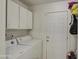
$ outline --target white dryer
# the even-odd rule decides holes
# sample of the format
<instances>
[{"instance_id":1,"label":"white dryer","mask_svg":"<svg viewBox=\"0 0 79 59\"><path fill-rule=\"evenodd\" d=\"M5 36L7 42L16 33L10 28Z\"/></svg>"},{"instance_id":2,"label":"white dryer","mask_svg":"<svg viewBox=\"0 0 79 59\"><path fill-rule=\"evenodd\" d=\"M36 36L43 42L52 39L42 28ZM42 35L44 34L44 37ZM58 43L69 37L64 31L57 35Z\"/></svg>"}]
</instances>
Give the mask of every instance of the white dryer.
<instances>
[{"instance_id":1,"label":"white dryer","mask_svg":"<svg viewBox=\"0 0 79 59\"><path fill-rule=\"evenodd\" d=\"M22 37L18 38L19 44L19 45L28 46L32 46L32 59L42 59L42 53L43 55L42 50L43 49L42 46L43 48L42 40L35 39L29 38L28 39L26 35L25 37Z\"/></svg>"}]
</instances>

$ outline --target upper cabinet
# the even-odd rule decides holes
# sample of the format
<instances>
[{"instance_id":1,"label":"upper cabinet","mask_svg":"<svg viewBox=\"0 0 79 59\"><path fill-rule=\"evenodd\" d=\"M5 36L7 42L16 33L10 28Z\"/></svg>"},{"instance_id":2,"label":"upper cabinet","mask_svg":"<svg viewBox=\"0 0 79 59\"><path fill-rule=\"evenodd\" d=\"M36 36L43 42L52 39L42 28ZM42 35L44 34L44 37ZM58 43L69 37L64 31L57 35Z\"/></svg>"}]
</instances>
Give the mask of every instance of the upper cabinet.
<instances>
[{"instance_id":1,"label":"upper cabinet","mask_svg":"<svg viewBox=\"0 0 79 59\"><path fill-rule=\"evenodd\" d=\"M32 29L32 13L28 10L21 6L20 7L20 29Z\"/></svg>"},{"instance_id":2,"label":"upper cabinet","mask_svg":"<svg viewBox=\"0 0 79 59\"><path fill-rule=\"evenodd\" d=\"M23 7L19 5L13 1L12 0L8 0L7 3L7 29L32 29L32 12Z\"/></svg>"},{"instance_id":3,"label":"upper cabinet","mask_svg":"<svg viewBox=\"0 0 79 59\"><path fill-rule=\"evenodd\" d=\"M19 27L19 5L12 0L7 0L7 28L10 29L18 29Z\"/></svg>"},{"instance_id":4,"label":"upper cabinet","mask_svg":"<svg viewBox=\"0 0 79 59\"><path fill-rule=\"evenodd\" d=\"M27 21L26 23L27 19L26 9L22 7L20 7L20 29L25 29L26 27L26 25Z\"/></svg>"},{"instance_id":5,"label":"upper cabinet","mask_svg":"<svg viewBox=\"0 0 79 59\"><path fill-rule=\"evenodd\" d=\"M28 10L26 10L27 16L27 28L32 29L32 12L31 12Z\"/></svg>"},{"instance_id":6,"label":"upper cabinet","mask_svg":"<svg viewBox=\"0 0 79 59\"><path fill-rule=\"evenodd\" d=\"M20 29L32 29L32 12L25 8L21 6L20 7Z\"/></svg>"},{"instance_id":7,"label":"upper cabinet","mask_svg":"<svg viewBox=\"0 0 79 59\"><path fill-rule=\"evenodd\" d=\"M21 6L20 7L20 29L32 29L32 12L25 8Z\"/></svg>"}]
</instances>

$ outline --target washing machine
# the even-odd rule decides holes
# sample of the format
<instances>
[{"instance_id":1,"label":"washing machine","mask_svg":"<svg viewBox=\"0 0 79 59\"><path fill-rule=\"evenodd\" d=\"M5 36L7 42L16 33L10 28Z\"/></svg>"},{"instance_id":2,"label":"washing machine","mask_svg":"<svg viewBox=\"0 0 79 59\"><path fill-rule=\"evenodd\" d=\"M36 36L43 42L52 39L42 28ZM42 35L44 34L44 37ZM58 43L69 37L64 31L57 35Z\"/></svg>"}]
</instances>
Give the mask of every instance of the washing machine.
<instances>
[{"instance_id":1,"label":"washing machine","mask_svg":"<svg viewBox=\"0 0 79 59\"><path fill-rule=\"evenodd\" d=\"M13 40L8 40L6 44L6 59L32 59L32 47L30 46L17 45L16 40L17 39L11 39Z\"/></svg>"}]
</instances>

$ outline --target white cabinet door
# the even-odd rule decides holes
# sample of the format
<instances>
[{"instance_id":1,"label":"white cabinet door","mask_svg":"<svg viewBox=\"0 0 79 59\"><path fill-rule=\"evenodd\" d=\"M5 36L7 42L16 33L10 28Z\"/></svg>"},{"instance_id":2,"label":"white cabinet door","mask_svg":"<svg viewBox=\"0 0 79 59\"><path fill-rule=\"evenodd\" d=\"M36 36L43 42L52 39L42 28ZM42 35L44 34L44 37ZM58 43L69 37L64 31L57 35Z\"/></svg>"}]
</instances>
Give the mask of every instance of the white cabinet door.
<instances>
[{"instance_id":1,"label":"white cabinet door","mask_svg":"<svg viewBox=\"0 0 79 59\"><path fill-rule=\"evenodd\" d=\"M28 10L26 10L27 14L27 29L32 29L32 12L31 12Z\"/></svg>"},{"instance_id":2,"label":"white cabinet door","mask_svg":"<svg viewBox=\"0 0 79 59\"><path fill-rule=\"evenodd\" d=\"M19 5L13 1L11 0L7 0L7 28L10 29L18 29L19 27Z\"/></svg>"},{"instance_id":3,"label":"white cabinet door","mask_svg":"<svg viewBox=\"0 0 79 59\"><path fill-rule=\"evenodd\" d=\"M47 22L47 26L46 24L47 28L47 33L49 37L47 39L47 59L66 59L67 47L67 12L60 12L56 13L50 13L46 16L47 20L46 18Z\"/></svg>"},{"instance_id":4,"label":"white cabinet door","mask_svg":"<svg viewBox=\"0 0 79 59\"><path fill-rule=\"evenodd\" d=\"M20 29L26 29L26 22L27 20L26 9L20 6Z\"/></svg>"},{"instance_id":5,"label":"white cabinet door","mask_svg":"<svg viewBox=\"0 0 79 59\"><path fill-rule=\"evenodd\" d=\"M26 9L22 7L20 7L20 29L32 29L32 13Z\"/></svg>"}]
</instances>

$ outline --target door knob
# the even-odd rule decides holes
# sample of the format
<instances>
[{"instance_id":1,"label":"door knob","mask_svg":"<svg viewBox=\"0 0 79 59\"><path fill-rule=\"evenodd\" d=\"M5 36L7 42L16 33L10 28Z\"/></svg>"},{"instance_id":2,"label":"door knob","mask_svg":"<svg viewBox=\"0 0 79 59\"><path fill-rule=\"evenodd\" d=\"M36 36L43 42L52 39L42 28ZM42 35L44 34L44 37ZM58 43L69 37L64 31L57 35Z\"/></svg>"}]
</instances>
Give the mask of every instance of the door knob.
<instances>
[{"instance_id":1,"label":"door knob","mask_svg":"<svg viewBox=\"0 0 79 59\"><path fill-rule=\"evenodd\" d=\"M51 37L47 36L46 37L47 40L46 41L49 42L48 38L49 39Z\"/></svg>"},{"instance_id":2,"label":"door knob","mask_svg":"<svg viewBox=\"0 0 79 59\"><path fill-rule=\"evenodd\" d=\"M48 42L49 42L49 40L45 40Z\"/></svg>"}]
</instances>

